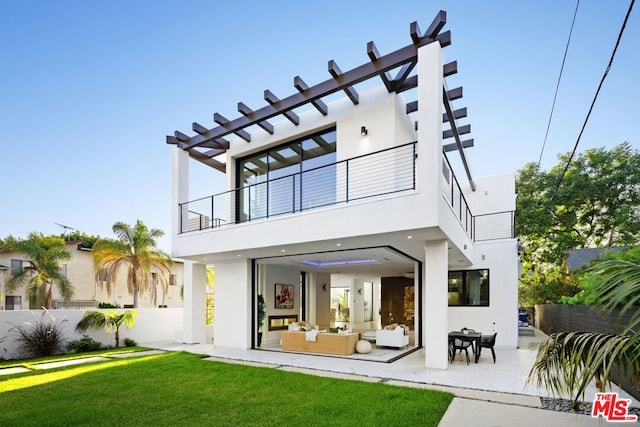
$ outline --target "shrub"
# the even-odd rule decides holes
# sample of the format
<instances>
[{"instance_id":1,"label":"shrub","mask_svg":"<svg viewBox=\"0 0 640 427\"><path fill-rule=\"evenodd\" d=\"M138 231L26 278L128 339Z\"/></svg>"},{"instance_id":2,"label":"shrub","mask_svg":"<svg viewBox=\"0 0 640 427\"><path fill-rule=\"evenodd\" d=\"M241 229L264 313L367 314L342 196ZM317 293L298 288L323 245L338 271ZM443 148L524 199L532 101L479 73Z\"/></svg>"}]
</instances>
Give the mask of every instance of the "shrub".
<instances>
[{"instance_id":1,"label":"shrub","mask_svg":"<svg viewBox=\"0 0 640 427\"><path fill-rule=\"evenodd\" d=\"M34 323L26 322L22 325L13 325L9 330L9 332L16 334L18 344L17 349L22 357L43 357L61 353L64 347L63 324L68 319L63 319L59 321L46 310L44 310L40 318L36 319Z\"/></svg>"},{"instance_id":2,"label":"shrub","mask_svg":"<svg viewBox=\"0 0 640 427\"><path fill-rule=\"evenodd\" d=\"M133 347L137 346L137 342L134 340L129 338L125 338L124 341L125 348L126 347Z\"/></svg>"},{"instance_id":3,"label":"shrub","mask_svg":"<svg viewBox=\"0 0 640 427\"><path fill-rule=\"evenodd\" d=\"M101 302L98 304L98 308L106 309L107 308L120 308L120 305L118 304L114 304L107 302Z\"/></svg>"},{"instance_id":4,"label":"shrub","mask_svg":"<svg viewBox=\"0 0 640 427\"><path fill-rule=\"evenodd\" d=\"M79 353L95 351L102 349L102 344L96 341L89 336L85 334L79 339L74 340L68 343L67 348L67 352Z\"/></svg>"}]
</instances>

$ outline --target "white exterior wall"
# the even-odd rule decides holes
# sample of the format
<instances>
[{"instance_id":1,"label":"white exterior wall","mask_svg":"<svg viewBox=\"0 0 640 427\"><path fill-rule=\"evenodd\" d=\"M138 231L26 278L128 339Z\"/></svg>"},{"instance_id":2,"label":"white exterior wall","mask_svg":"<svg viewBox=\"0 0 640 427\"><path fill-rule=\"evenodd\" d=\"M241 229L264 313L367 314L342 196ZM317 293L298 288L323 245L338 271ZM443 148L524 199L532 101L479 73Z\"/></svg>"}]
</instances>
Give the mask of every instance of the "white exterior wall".
<instances>
[{"instance_id":1,"label":"white exterior wall","mask_svg":"<svg viewBox=\"0 0 640 427\"><path fill-rule=\"evenodd\" d=\"M246 349L251 347L251 334L253 330L251 326L252 317L251 312L251 270L249 262L245 259L220 262L215 264L215 270L214 311L215 315L214 328L214 344L219 347L225 347ZM265 296L265 303L269 306L268 296Z\"/></svg>"},{"instance_id":2,"label":"white exterior wall","mask_svg":"<svg viewBox=\"0 0 640 427\"><path fill-rule=\"evenodd\" d=\"M130 330L125 326L120 327L120 345L124 346L124 338L134 339L139 345L156 342L173 340L174 330L182 328L183 308L168 308L164 309L152 308L141 308L136 310L139 314L136 318L135 324ZM0 355L7 359L18 357L14 335L9 330L13 324L21 325L25 322L33 322L41 318L43 312L39 310L23 310L19 311L0 311L0 337L8 337L0 346ZM75 327L82 318L86 310L75 310L52 310L48 312L58 320L68 319L64 323L63 333L67 341L75 340L86 334L106 346L115 346L115 335L104 331L90 329L83 333L75 332Z\"/></svg>"},{"instance_id":3,"label":"white exterior wall","mask_svg":"<svg viewBox=\"0 0 640 427\"><path fill-rule=\"evenodd\" d=\"M473 328L487 335L497 331L496 346L501 347L516 348L518 344L518 325L517 321L518 309L518 280L517 243L516 239L508 239L504 240L476 243L476 259L472 269L489 269L489 279L490 283L488 307L449 307L449 330L459 330L464 327Z\"/></svg>"}]
</instances>

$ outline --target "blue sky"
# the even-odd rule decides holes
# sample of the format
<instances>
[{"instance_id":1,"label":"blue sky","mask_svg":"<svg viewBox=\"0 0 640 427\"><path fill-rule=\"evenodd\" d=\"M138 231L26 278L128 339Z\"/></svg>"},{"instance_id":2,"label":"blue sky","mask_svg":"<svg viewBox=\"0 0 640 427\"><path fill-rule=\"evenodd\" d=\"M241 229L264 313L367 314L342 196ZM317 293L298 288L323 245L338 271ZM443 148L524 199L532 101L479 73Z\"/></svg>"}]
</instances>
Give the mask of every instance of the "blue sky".
<instances>
[{"instance_id":1,"label":"blue sky","mask_svg":"<svg viewBox=\"0 0 640 427\"><path fill-rule=\"evenodd\" d=\"M269 2L163 1L30 1L0 3L0 117L2 202L0 212L0 238L11 234L22 237L35 230L46 234L63 232L56 222L88 233L110 237L113 222L143 220L147 225L170 232L170 156L173 146L165 145L165 136L179 130L189 134L193 120L211 128L214 111L233 120L238 100L257 110L264 105L264 88L283 98L294 93L293 76L300 75L310 86L328 79L327 60L334 59L344 71L366 62L366 43L373 40L383 55L409 44L409 23L417 20L424 31L440 8L446 11L453 44L444 50L445 62L458 60L458 74L448 79L448 87L464 86L464 98L453 105L469 108L469 117L459 123L471 123L475 147L467 151L474 176L479 177L514 171L539 158L560 65L576 2L572 1L408 1L273 1ZM545 169L557 163L556 155L571 150L612 50L629 3L621 0L581 2L543 161ZM627 141L639 147L640 53L640 12L634 9L614 63L578 149L609 147ZM194 161L194 173L202 177L194 198L223 191L222 173L203 174ZM168 237L160 245L169 252Z\"/></svg>"}]
</instances>

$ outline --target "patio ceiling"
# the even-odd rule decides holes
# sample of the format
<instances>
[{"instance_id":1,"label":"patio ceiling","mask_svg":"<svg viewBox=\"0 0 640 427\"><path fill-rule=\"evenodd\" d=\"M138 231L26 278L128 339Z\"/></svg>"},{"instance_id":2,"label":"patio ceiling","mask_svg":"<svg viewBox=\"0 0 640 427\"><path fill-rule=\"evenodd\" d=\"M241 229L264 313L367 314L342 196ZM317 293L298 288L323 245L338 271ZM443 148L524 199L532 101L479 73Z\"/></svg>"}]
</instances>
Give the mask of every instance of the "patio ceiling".
<instances>
[{"instance_id":1,"label":"patio ceiling","mask_svg":"<svg viewBox=\"0 0 640 427\"><path fill-rule=\"evenodd\" d=\"M196 135L189 136L179 131L166 137L167 144L172 144L188 152L191 158L222 172L226 172L226 165L216 158L227 151L231 142L224 137L234 135L248 143L251 143L251 135L246 129L254 125L259 126L265 133L274 134L274 128L269 120L282 115L296 126L301 122L294 110L300 107L311 104L321 115L328 115L328 107L321 99L342 90L355 106L359 103L359 95L354 86L372 78L380 78L389 92L401 93L417 87L418 83L416 69L418 48L437 41L443 48L452 44L450 31L440 33L446 22L446 11L440 11L423 33L416 22L410 24L411 44L385 55L379 53L373 41L367 43L367 53L369 61L344 73L333 59L328 62L328 71L332 78L310 87L300 76L295 76L293 84L297 92L283 99L279 98L269 90L264 90L264 99L269 104L255 111L242 102L238 102L239 117L230 120L218 113L214 113L213 120L218 125L210 128L195 122L191 126ZM467 117L467 108L454 109L451 102L463 96L461 87L449 90L443 85L443 123L449 123L450 128L443 131L442 140L453 138L454 142L442 145L444 152L457 150L461 157L461 161L473 190L475 186L463 149L473 146L473 139L462 141L461 136L470 132L470 125L458 126L456 120ZM443 77L457 73L457 61L443 65ZM418 111L418 101L407 102L406 114Z\"/></svg>"}]
</instances>

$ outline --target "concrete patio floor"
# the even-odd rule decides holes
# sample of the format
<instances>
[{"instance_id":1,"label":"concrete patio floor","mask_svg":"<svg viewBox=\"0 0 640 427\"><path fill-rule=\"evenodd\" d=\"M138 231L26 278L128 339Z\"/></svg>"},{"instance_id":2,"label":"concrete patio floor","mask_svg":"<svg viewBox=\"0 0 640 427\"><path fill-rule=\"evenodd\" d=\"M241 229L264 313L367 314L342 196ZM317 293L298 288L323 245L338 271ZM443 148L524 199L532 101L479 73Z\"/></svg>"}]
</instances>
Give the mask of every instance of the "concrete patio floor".
<instances>
[{"instance_id":1,"label":"concrete patio floor","mask_svg":"<svg viewBox=\"0 0 640 427\"><path fill-rule=\"evenodd\" d=\"M458 358L443 371L424 368L424 348L392 363L387 363L259 350L244 350L217 348L209 344L147 343L143 345L158 349L189 352L209 356L209 360L218 360L230 363L239 363L318 375L375 382L380 381L388 384L441 390L453 393L456 397L441 421L440 426L477 425L508 426L538 426L545 423L549 425L584 426L602 425L598 419L585 415L572 414L541 409L540 397L552 397L547 391L525 383L528 373L535 359L536 352L529 349L529 344L543 340L547 336L535 328L534 336L520 337L518 349L495 348L497 360L494 365L490 351L483 353L478 363L467 364ZM640 407L640 403L618 387L614 386L612 390L619 393L620 398L630 399L632 407ZM595 387L589 386L583 401L592 402L596 392Z\"/></svg>"}]
</instances>

